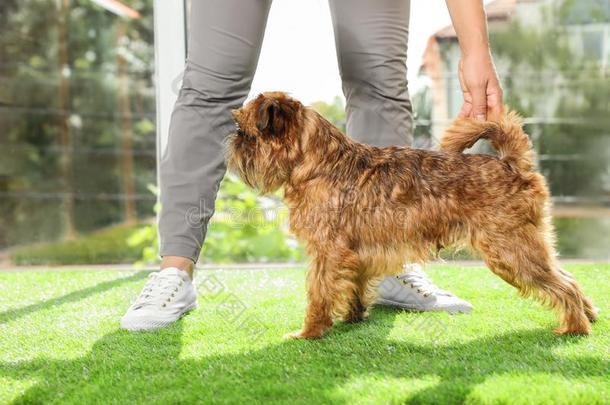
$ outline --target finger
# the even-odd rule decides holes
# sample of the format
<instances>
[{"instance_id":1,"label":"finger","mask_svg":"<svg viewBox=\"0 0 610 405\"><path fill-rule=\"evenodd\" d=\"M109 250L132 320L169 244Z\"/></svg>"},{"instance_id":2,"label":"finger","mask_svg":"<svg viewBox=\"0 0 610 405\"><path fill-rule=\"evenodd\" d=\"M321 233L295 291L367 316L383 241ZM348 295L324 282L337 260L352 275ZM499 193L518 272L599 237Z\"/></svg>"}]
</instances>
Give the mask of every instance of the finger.
<instances>
[{"instance_id":1,"label":"finger","mask_svg":"<svg viewBox=\"0 0 610 405\"><path fill-rule=\"evenodd\" d=\"M463 97L464 101L458 115L460 117L466 118L470 118L472 117L471 112L472 114L472 97L469 91L465 90L463 90Z\"/></svg>"},{"instance_id":2,"label":"finger","mask_svg":"<svg viewBox=\"0 0 610 405\"><path fill-rule=\"evenodd\" d=\"M472 105L470 102L466 101L465 100L458 115L459 117L466 118L471 117L472 109Z\"/></svg>"},{"instance_id":3,"label":"finger","mask_svg":"<svg viewBox=\"0 0 610 405\"><path fill-rule=\"evenodd\" d=\"M489 120L490 115L494 119L499 118L504 115L503 93L501 89L498 84L495 88L488 90L487 101L487 105L488 109L487 114Z\"/></svg>"},{"instance_id":4,"label":"finger","mask_svg":"<svg viewBox=\"0 0 610 405\"><path fill-rule=\"evenodd\" d=\"M502 103L497 103L492 106L488 104L487 116L487 120L493 121L497 121L503 117L504 115L504 107Z\"/></svg>"},{"instance_id":5,"label":"finger","mask_svg":"<svg viewBox=\"0 0 610 405\"><path fill-rule=\"evenodd\" d=\"M473 86L470 90L472 97L472 115L476 119L482 121L486 120L487 110L487 96L485 86L484 86L478 84Z\"/></svg>"}]
</instances>

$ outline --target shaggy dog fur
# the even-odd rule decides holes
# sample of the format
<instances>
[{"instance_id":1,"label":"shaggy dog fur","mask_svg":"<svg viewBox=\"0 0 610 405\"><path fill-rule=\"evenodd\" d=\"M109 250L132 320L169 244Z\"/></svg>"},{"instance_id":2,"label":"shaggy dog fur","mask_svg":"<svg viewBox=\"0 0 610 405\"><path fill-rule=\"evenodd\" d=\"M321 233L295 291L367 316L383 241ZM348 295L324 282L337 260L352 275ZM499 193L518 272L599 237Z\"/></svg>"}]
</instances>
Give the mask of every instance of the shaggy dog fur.
<instances>
[{"instance_id":1,"label":"shaggy dog fur","mask_svg":"<svg viewBox=\"0 0 610 405\"><path fill-rule=\"evenodd\" d=\"M557 334L588 334L597 312L573 277L559 266L553 246L553 232L549 211L549 193L543 177L535 171L533 150L516 113L508 113L495 122L458 119L447 129L438 152L401 147L378 148L355 142L314 111L283 93L272 92L263 94L233 113L238 128L229 145L229 166L250 186L268 194L283 186L285 202L290 211L290 230L304 243L312 260L307 277L307 308L303 329L288 336L296 338L318 338L331 326L335 317L350 322L363 320L374 297L375 288L381 277L400 273L404 262L422 262L443 247L462 244L481 254L490 269L508 283L517 288L524 297L532 296L557 309L562 319ZM486 138L499 153L499 157L477 154L462 154L464 149L471 146L480 138Z\"/></svg>"}]
</instances>

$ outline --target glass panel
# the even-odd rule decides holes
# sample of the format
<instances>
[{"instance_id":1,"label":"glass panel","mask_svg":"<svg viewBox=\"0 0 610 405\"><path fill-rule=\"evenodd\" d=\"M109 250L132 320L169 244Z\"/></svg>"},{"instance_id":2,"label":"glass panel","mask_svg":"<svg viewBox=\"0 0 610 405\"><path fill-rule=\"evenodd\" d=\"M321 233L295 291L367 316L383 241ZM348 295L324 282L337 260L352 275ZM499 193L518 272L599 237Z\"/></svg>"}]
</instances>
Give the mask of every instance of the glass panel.
<instances>
[{"instance_id":1,"label":"glass panel","mask_svg":"<svg viewBox=\"0 0 610 405\"><path fill-rule=\"evenodd\" d=\"M597 61L601 61L603 57L604 28L604 27L595 27L595 29L582 32L582 43L584 56L589 59L592 59Z\"/></svg>"},{"instance_id":2,"label":"glass panel","mask_svg":"<svg viewBox=\"0 0 610 405\"><path fill-rule=\"evenodd\" d=\"M610 22L610 0L565 0L562 2L558 2L560 5L561 21L566 24L584 24Z\"/></svg>"},{"instance_id":3,"label":"glass panel","mask_svg":"<svg viewBox=\"0 0 610 405\"><path fill-rule=\"evenodd\" d=\"M0 161L0 249L12 248L7 256L19 263L92 262L125 262L135 258L125 242L126 236L141 221L152 216L156 197L147 188L155 182L155 94L153 84L153 25L152 0L59 0L33 1L1 0L0 7L0 143L3 157ZM68 240L73 243L48 244Z\"/></svg>"}]
</instances>

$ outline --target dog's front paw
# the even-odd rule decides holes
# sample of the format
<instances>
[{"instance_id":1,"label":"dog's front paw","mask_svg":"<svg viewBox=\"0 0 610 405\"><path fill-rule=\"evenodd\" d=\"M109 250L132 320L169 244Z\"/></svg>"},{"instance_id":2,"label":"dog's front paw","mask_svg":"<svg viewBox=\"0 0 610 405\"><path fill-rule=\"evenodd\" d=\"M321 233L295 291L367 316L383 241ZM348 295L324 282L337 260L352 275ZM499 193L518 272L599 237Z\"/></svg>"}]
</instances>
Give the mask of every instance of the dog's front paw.
<instances>
[{"instance_id":1,"label":"dog's front paw","mask_svg":"<svg viewBox=\"0 0 610 405\"><path fill-rule=\"evenodd\" d=\"M588 335L592 332L591 331L590 327L571 327L564 326L554 329L554 334L560 336L564 335L583 336Z\"/></svg>"},{"instance_id":2,"label":"dog's front paw","mask_svg":"<svg viewBox=\"0 0 610 405\"><path fill-rule=\"evenodd\" d=\"M299 331L292 332L284 335L284 339L290 340L303 339L317 339L321 337L323 333L312 333L301 330Z\"/></svg>"},{"instance_id":3,"label":"dog's front paw","mask_svg":"<svg viewBox=\"0 0 610 405\"><path fill-rule=\"evenodd\" d=\"M358 323L367 320L369 315L368 310L360 312L353 312L344 317L344 322L347 323Z\"/></svg>"}]
</instances>

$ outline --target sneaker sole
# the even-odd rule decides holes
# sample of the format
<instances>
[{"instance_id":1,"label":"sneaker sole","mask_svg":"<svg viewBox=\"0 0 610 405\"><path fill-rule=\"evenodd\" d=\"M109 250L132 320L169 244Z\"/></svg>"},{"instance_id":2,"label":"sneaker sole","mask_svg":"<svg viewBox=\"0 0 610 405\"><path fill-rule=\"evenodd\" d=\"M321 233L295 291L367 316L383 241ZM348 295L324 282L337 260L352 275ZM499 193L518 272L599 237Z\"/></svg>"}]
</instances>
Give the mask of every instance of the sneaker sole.
<instances>
[{"instance_id":1,"label":"sneaker sole","mask_svg":"<svg viewBox=\"0 0 610 405\"><path fill-rule=\"evenodd\" d=\"M375 303L376 305L396 307L406 310L416 312L446 312L452 315L456 314L461 313L467 314L471 312L472 308L463 306L457 306L445 308L427 308L415 307L399 302L381 298L379 298Z\"/></svg>"},{"instance_id":2,"label":"sneaker sole","mask_svg":"<svg viewBox=\"0 0 610 405\"><path fill-rule=\"evenodd\" d=\"M149 321L151 322L133 324L125 325L121 324L121 328L128 331L133 332L142 332L155 331L166 327L178 321L192 311L198 308L198 304L196 302L185 309L182 313L178 318L174 320L164 321Z\"/></svg>"}]
</instances>

